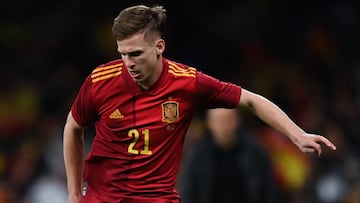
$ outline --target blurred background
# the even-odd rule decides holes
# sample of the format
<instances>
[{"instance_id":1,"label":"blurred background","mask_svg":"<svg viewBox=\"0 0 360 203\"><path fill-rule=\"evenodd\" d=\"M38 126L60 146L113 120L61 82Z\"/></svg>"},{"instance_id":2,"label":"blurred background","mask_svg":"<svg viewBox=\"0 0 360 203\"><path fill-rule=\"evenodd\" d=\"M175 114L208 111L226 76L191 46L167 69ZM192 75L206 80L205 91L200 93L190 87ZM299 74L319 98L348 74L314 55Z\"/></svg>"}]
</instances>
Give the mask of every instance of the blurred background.
<instances>
[{"instance_id":1,"label":"blurred background","mask_svg":"<svg viewBox=\"0 0 360 203\"><path fill-rule=\"evenodd\" d=\"M360 155L359 151L360 137L360 3L356 1L293 1L277 0L231 1L227 0L206 2L185 0L181 1L97 1L71 0L55 1L33 0L4 0L0 7L0 45L1 49L0 100L0 203L22 203L65 202L67 195L62 153L62 130L68 112L80 86L85 78L96 66L119 57L111 31L112 21L124 7L141 3L148 5L162 4L168 11L165 57L193 66L199 70L225 81L236 83L247 89L261 94L276 103L297 123L307 131L324 135L335 143L339 149L335 152L325 151L323 157L302 154L290 142L246 111L242 112L242 125L266 150L273 164L274 176L284 202L360 203ZM188 133L184 153L205 133L204 116L198 115ZM88 146L91 142L92 133L87 133Z\"/></svg>"}]
</instances>

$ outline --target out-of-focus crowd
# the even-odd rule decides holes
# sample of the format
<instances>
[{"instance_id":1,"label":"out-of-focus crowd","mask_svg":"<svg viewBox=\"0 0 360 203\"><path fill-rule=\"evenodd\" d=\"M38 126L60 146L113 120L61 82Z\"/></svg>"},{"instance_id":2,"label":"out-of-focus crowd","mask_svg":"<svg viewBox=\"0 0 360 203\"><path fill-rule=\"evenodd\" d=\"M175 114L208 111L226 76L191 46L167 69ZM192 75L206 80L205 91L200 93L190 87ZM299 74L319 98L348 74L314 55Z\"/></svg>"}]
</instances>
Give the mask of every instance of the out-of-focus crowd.
<instances>
[{"instance_id":1,"label":"out-of-focus crowd","mask_svg":"<svg viewBox=\"0 0 360 203\"><path fill-rule=\"evenodd\" d=\"M198 2L185 0L180 2L174 1L146 1L147 6L158 3L164 5L168 12L168 21L165 57L191 65L204 72L223 80L235 83L267 97L278 105L305 130L323 135L333 141L338 148L335 152L325 151L322 158L301 153L289 141L247 112L242 112L242 125L266 150L273 165L276 184L285 202L353 203L360 202L360 153L358 147L360 143L360 26L359 3L343 1L328 1L324 3L313 1L253 1L235 2L226 0L221 3L211 2ZM0 5L0 45L1 49L0 100L0 203L32 203L65 202L67 193L62 151L62 132L64 123L74 97L87 74L98 65L117 58L116 45L111 33L112 20L122 8L142 1L51 1L6 1ZM204 135L204 118L198 115L188 133L184 154ZM86 134L87 146L90 146L93 133L90 128Z\"/></svg>"}]
</instances>

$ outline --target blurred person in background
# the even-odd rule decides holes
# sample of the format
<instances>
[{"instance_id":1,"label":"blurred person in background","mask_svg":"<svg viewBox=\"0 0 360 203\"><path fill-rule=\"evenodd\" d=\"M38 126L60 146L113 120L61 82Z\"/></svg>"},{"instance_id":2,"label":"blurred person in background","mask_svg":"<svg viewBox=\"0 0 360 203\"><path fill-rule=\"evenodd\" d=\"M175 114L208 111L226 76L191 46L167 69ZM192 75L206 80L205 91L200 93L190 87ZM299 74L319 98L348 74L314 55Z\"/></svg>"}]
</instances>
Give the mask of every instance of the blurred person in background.
<instances>
[{"instance_id":1,"label":"blurred person in background","mask_svg":"<svg viewBox=\"0 0 360 203\"><path fill-rule=\"evenodd\" d=\"M166 15L165 10L160 6L150 7L139 5L126 8L115 19L112 30L122 59L115 60L99 66L86 78L71 108L64 129L64 154L68 191L68 203L91 202L105 201L110 202L180 202L180 197L175 188L176 175L179 168L184 137L193 116L198 110L213 108L235 108L239 106L246 107L262 120L286 136L305 153L313 153L322 154L322 143L335 151L335 146L323 136L307 133L298 126L277 106L266 98L251 92L237 85L220 81L203 73L192 67L164 58L165 42L163 38ZM86 127L95 125L96 133L91 150L86 159L85 165L83 160L84 148L84 131Z\"/></svg>"},{"instance_id":2,"label":"blurred person in background","mask_svg":"<svg viewBox=\"0 0 360 203\"><path fill-rule=\"evenodd\" d=\"M17 193L12 186L9 185L8 181L7 181L0 179L0 203L24 203L24 201L20 195L20 194Z\"/></svg>"},{"instance_id":3,"label":"blurred person in background","mask_svg":"<svg viewBox=\"0 0 360 203\"><path fill-rule=\"evenodd\" d=\"M271 162L266 152L242 127L241 118L237 109L213 109L207 111L207 124L209 131L199 142L192 146L193 150L189 156L185 156L182 168L182 174L180 181L179 189L183 203L215 203L222 202L273 203L277 203L281 202Z\"/></svg>"},{"instance_id":4,"label":"blurred person in background","mask_svg":"<svg viewBox=\"0 0 360 203\"><path fill-rule=\"evenodd\" d=\"M359 192L360 172L360 160L357 153L349 144L345 137L343 129L336 122L326 119L323 125L323 132L327 134L330 139L339 147L336 153L329 151L326 156L319 160L313 160L313 167L311 177L307 187L310 191L310 202L327 203L342 203L353 202L360 197L358 196L355 191Z\"/></svg>"},{"instance_id":5,"label":"blurred person in background","mask_svg":"<svg viewBox=\"0 0 360 203\"><path fill-rule=\"evenodd\" d=\"M66 202L67 198L67 193L65 172L64 161L63 163L61 153L62 140L58 137L52 137L48 142L44 151L44 157L46 166L46 170L36 179L29 189L25 196L28 203L62 203Z\"/></svg>"}]
</instances>

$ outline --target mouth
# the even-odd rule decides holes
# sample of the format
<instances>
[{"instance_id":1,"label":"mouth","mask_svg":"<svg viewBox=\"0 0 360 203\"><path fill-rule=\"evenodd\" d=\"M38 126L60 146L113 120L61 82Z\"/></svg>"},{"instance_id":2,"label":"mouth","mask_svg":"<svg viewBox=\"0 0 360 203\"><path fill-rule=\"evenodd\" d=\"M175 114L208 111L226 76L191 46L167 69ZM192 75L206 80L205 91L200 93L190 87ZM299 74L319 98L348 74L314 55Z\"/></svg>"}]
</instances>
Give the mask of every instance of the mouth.
<instances>
[{"instance_id":1,"label":"mouth","mask_svg":"<svg viewBox=\"0 0 360 203\"><path fill-rule=\"evenodd\" d=\"M129 70L130 75L134 78L135 78L135 79L140 77L140 71Z\"/></svg>"}]
</instances>

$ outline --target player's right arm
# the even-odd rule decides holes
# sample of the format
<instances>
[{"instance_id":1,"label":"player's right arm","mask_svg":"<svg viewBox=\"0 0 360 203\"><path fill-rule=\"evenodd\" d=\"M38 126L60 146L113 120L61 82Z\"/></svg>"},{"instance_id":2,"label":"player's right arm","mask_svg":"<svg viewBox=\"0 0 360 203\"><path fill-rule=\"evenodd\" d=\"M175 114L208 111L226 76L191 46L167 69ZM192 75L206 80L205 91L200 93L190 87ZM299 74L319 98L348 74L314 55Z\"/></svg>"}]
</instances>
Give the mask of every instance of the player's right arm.
<instances>
[{"instance_id":1,"label":"player's right arm","mask_svg":"<svg viewBox=\"0 0 360 203\"><path fill-rule=\"evenodd\" d=\"M65 165L67 177L68 197L68 203L80 203L81 201L82 176L84 164L83 162L84 144L84 130L74 119L71 112L68 115L66 123L64 128L63 145L63 149Z\"/></svg>"}]
</instances>

